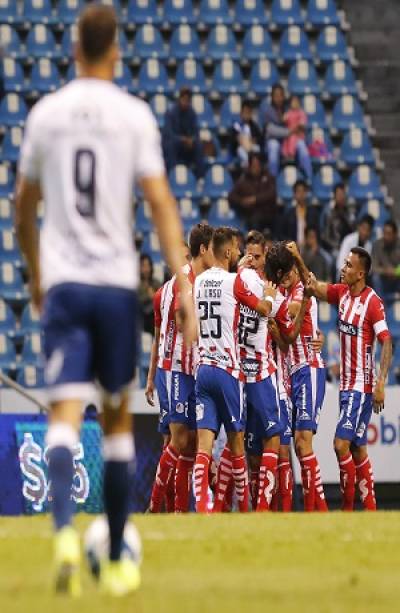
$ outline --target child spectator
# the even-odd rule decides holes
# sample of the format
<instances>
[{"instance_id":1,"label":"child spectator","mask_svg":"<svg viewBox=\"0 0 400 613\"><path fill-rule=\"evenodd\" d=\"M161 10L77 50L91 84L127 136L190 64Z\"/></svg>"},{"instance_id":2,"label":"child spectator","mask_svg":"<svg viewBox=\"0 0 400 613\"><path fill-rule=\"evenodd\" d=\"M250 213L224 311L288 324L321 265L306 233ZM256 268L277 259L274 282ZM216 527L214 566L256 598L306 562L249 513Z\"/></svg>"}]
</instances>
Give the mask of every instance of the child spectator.
<instances>
[{"instance_id":1,"label":"child spectator","mask_svg":"<svg viewBox=\"0 0 400 613\"><path fill-rule=\"evenodd\" d=\"M289 110L284 115L284 121L287 127L290 131L290 135L283 141L282 148L282 155L287 158L295 158L299 140L305 141L305 128L307 124L307 117L301 106L300 100L298 96L292 94L289 104Z\"/></svg>"}]
</instances>

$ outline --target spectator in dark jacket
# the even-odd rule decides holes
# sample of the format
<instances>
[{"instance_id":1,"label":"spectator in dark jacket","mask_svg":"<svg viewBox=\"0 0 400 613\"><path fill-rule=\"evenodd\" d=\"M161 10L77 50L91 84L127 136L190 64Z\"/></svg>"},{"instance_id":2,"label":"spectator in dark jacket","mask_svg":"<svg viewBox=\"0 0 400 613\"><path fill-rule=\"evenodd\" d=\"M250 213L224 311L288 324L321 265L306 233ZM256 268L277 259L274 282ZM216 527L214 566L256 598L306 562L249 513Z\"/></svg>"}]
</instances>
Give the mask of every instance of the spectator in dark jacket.
<instances>
[{"instance_id":1,"label":"spectator in dark jacket","mask_svg":"<svg viewBox=\"0 0 400 613\"><path fill-rule=\"evenodd\" d=\"M239 178L229 194L229 202L231 206L243 219L249 229L256 229L261 231L267 228L273 229L274 225L276 210L276 183L274 179L263 166L261 155L256 153L250 153L248 168Z\"/></svg>"},{"instance_id":2,"label":"spectator in dark jacket","mask_svg":"<svg viewBox=\"0 0 400 613\"><path fill-rule=\"evenodd\" d=\"M382 238L376 240L373 245L372 250L372 262L373 284L377 292L384 299L388 299L389 295L400 291L400 242L397 225L394 221L390 220L384 223Z\"/></svg>"},{"instance_id":3,"label":"spectator in dark jacket","mask_svg":"<svg viewBox=\"0 0 400 613\"><path fill-rule=\"evenodd\" d=\"M308 269L319 279L326 282L330 280L330 263L325 253L323 253L319 244L317 228L308 225L305 232L305 243L303 248L301 251L303 259Z\"/></svg>"},{"instance_id":4,"label":"spectator in dark jacket","mask_svg":"<svg viewBox=\"0 0 400 613\"><path fill-rule=\"evenodd\" d=\"M234 122L231 131L231 137L230 148L232 154L236 159L242 168L248 168L248 157L250 152L260 152L262 137L261 131L258 125L253 118L253 109L251 103L245 100L242 105L241 110L240 119Z\"/></svg>"},{"instance_id":5,"label":"spectator in dark jacket","mask_svg":"<svg viewBox=\"0 0 400 613\"><path fill-rule=\"evenodd\" d=\"M336 186L334 192L334 205L327 215L323 225L322 240L323 245L331 252L334 257L336 257L338 253L344 237L352 232L353 228L351 222L351 216L346 201L346 197L345 186L341 183Z\"/></svg>"},{"instance_id":6,"label":"spectator in dark jacket","mask_svg":"<svg viewBox=\"0 0 400 613\"><path fill-rule=\"evenodd\" d=\"M297 180L293 187L294 201L294 205L287 214L281 217L280 230L280 235L283 240L290 240L295 241L300 249L305 245L305 234L307 226L319 227L319 207L310 205L308 201L308 195L309 189L304 180Z\"/></svg>"},{"instance_id":7,"label":"spectator in dark jacket","mask_svg":"<svg viewBox=\"0 0 400 613\"><path fill-rule=\"evenodd\" d=\"M267 106L264 119L265 119L266 150L268 158L269 170L272 175L276 177L279 173L281 149L283 141L292 135L301 134L305 133L303 128L296 127L291 130L287 127L284 118L285 110L285 95L283 87L278 83L272 88L271 97L271 103ZM308 182L311 183L312 177L312 168L311 159L306 145L305 140L299 139L296 145L296 150L299 166L305 174Z\"/></svg>"},{"instance_id":8,"label":"spectator in dark jacket","mask_svg":"<svg viewBox=\"0 0 400 613\"><path fill-rule=\"evenodd\" d=\"M179 163L193 168L194 173L198 179L203 176L205 172L205 166L202 145L200 139L197 119L196 114L191 105L191 90L183 87L180 91L178 101L166 114L163 132L163 147L166 166L168 171Z\"/></svg>"}]
</instances>

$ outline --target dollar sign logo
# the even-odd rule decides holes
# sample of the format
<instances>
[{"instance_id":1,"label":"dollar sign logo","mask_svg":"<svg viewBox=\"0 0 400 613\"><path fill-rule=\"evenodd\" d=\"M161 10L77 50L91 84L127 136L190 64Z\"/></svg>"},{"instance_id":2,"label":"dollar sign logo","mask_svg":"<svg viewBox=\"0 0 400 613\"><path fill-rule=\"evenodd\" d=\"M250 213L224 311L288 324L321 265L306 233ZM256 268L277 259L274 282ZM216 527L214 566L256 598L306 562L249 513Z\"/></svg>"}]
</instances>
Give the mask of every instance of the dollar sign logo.
<instances>
[{"instance_id":1,"label":"dollar sign logo","mask_svg":"<svg viewBox=\"0 0 400 613\"><path fill-rule=\"evenodd\" d=\"M31 433L24 433L24 441L20 447L19 452L19 459L21 471L24 477L22 492L24 497L32 503L32 507L34 511L39 512L43 510L43 506L47 496L47 484L45 475L43 470L40 466L42 459L42 448L35 442Z\"/></svg>"}]
</instances>

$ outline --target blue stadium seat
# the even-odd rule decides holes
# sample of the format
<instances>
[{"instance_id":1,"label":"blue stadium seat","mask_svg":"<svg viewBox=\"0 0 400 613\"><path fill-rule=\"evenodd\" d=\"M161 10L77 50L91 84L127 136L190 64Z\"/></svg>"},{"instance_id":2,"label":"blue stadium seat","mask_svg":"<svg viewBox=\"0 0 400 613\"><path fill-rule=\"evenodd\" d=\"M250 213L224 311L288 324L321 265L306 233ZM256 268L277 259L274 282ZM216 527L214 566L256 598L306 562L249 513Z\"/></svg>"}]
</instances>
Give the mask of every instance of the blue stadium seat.
<instances>
[{"instance_id":1,"label":"blue stadium seat","mask_svg":"<svg viewBox=\"0 0 400 613\"><path fill-rule=\"evenodd\" d=\"M353 172L350 177L348 185L348 194L349 198L353 198L357 201L362 201L372 199L383 199L383 194L381 188L380 181L375 171L366 165L359 165Z\"/></svg>"},{"instance_id":2,"label":"blue stadium seat","mask_svg":"<svg viewBox=\"0 0 400 613\"><path fill-rule=\"evenodd\" d=\"M318 302L318 326L325 336L332 330L336 328L337 318L337 310L333 306L326 302Z\"/></svg>"},{"instance_id":3,"label":"blue stadium seat","mask_svg":"<svg viewBox=\"0 0 400 613\"><path fill-rule=\"evenodd\" d=\"M361 164L375 165L375 159L371 142L367 133L359 128L352 128L347 132L345 133L340 150L340 159L346 164L350 166L355 166Z\"/></svg>"},{"instance_id":4,"label":"blue stadium seat","mask_svg":"<svg viewBox=\"0 0 400 613\"><path fill-rule=\"evenodd\" d=\"M28 34L26 41L26 53L34 58L45 57L52 59L53 58L59 57L60 54L57 50L54 36L51 30L43 24L39 23L32 27Z\"/></svg>"},{"instance_id":5,"label":"blue stadium seat","mask_svg":"<svg viewBox=\"0 0 400 613\"><path fill-rule=\"evenodd\" d=\"M18 367L17 369L16 380L18 384L25 388L30 389L40 389L45 387L44 368L33 364L26 364Z\"/></svg>"},{"instance_id":6,"label":"blue stadium seat","mask_svg":"<svg viewBox=\"0 0 400 613\"><path fill-rule=\"evenodd\" d=\"M16 329L16 319L12 309L7 305L5 301L0 298L0 333L13 337Z\"/></svg>"},{"instance_id":7,"label":"blue stadium seat","mask_svg":"<svg viewBox=\"0 0 400 613\"><path fill-rule=\"evenodd\" d=\"M189 58L180 63L178 66L176 74L176 89L178 90L184 87L190 87L193 92L200 93L204 93L208 90L202 65L196 60Z\"/></svg>"},{"instance_id":8,"label":"blue stadium seat","mask_svg":"<svg viewBox=\"0 0 400 613\"><path fill-rule=\"evenodd\" d=\"M21 361L25 363L33 364L38 365L42 364L43 360L43 343L42 336L40 332L33 332L25 337L22 349L21 357Z\"/></svg>"},{"instance_id":9,"label":"blue stadium seat","mask_svg":"<svg viewBox=\"0 0 400 613\"><path fill-rule=\"evenodd\" d=\"M350 95L344 95L336 101L333 109L332 118L332 127L337 130L341 131L345 131L353 127L358 127L365 130L365 123L362 109L357 99Z\"/></svg>"},{"instance_id":10,"label":"blue stadium seat","mask_svg":"<svg viewBox=\"0 0 400 613\"><path fill-rule=\"evenodd\" d=\"M138 232L147 233L151 231L153 227L153 225L150 205L145 201L141 201L138 205L135 214L135 226Z\"/></svg>"},{"instance_id":11,"label":"blue stadium seat","mask_svg":"<svg viewBox=\"0 0 400 613\"><path fill-rule=\"evenodd\" d=\"M193 94L192 99L192 106L196 113L197 117L198 124L200 128L207 128L211 130L215 129L217 126L217 124L213 110L209 102L206 97L202 94Z\"/></svg>"},{"instance_id":12,"label":"blue stadium seat","mask_svg":"<svg viewBox=\"0 0 400 613\"><path fill-rule=\"evenodd\" d=\"M161 251L161 248L158 234L153 231L148 232L150 233L145 234L141 250L142 253L148 254L152 258L153 262L159 262L163 259L163 255Z\"/></svg>"},{"instance_id":13,"label":"blue stadium seat","mask_svg":"<svg viewBox=\"0 0 400 613\"><path fill-rule=\"evenodd\" d=\"M26 302L28 300L29 294L24 287L20 273L11 262L0 262L0 294L5 301L17 304Z\"/></svg>"},{"instance_id":14,"label":"blue stadium seat","mask_svg":"<svg viewBox=\"0 0 400 613\"><path fill-rule=\"evenodd\" d=\"M12 58L6 58L2 60L1 65L0 77L2 81L4 90L6 92L15 92L19 93L25 91L25 84L24 73L22 67L18 61Z\"/></svg>"},{"instance_id":15,"label":"blue stadium seat","mask_svg":"<svg viewBox=\"0 0 400 613\"><path fill-rule=\"evenodd\" d=\"M161 24L162 18L157 6L156 0L129 0L127 11L127 22L139 25L150 23L156 25Z\"/></svg>"},{"instance_id":16,"label":"blue stadium seat","mask_svg":"<svg viewBox=\"0 0 400 613\"><path fill-rule=\"evenodd\" d=\"M307 137L307 141L309 145L318 143L322 143L326 149L326 153L318 156L312 155L312 162L315 164L324 164L335 163L334 150L332 142L329 134L327 130L324 130L320 125L314 125L309 129Z\"/></svg>"},{"instance_id":17,"label":"blue stadium seat","mask_svg":"<svg viewBox=\"0 0 400 613\"><path fill-rule=\"evenodd\" d=\"M314 66L309 62L305 60L298 60L290 69L288 79L288 89L291 94L296 94L301 95L310 93L311 94L320 94L320 88L316 72Z\"/></svg>"},{"instance_id":18,"label":"blue stadium seat","mask_svg":"<svg viewBox=\"0 0 400 613\"><path fill-rule=\"evenodd\" d=\"M209 168L206 174L203 188L204 196L212 200L227 197L233 185L231 177L227 170L222 165L216 164Z\"/></svg>"},{"instance_id":19,"label":"blue stadium seat","mask_svg":"<svg viewBox=\"0 0 400 613\"><path fill-rule=\"evenodd\" d=\"M200 139L203 145L204 155L206 163L210 166L216 164L221 164L226 165L230 160L230 156L222 151L218 140L214 134L207 128L200 129Z\"/></svg>"},{"instance_id":20,"label":"blue stadium seat","mask_svg":"<svg viewBox=\"0 0 400 613\"><path fill-rule=\"evenodd\" d=\"M208 220L209 224L215 227L223 225L228 225L235 228L242 230L244 229L243 225L241 221L234 210L230 206L228 200L225 198L220 198L212 203L208 216Z\"/></svg>"},{"instance_id":21,"label":"blue stadium seat","mask_svg":"<svg viewBox=\"0 0 400 613\"><path fill-rule=\"evenodd\" d=\"M19 158L19 153L22 142L23 132L21 127L14 126L8 129L5 134L2 144L1 152L1 156L3 160L15 163Z\"/></svg>"},{"instance_id":22,"label":"blue stadium seat","mask_svg":"<svg viewBox=\"0 0 400 613\"><path fill-rule=\"evenodd\" d=\"M170 42L170 56L178 60L182 60L189 58L199 59L203 57L203 53L200 46L200 41L196 30L188 24L180 24L173 33Z\"/></svg>"},{"instance_id":23,"label":"blue stadium seat","mask_svg":"<svg viewBox=\"0 0 400 613\"><path fill-rule=\"evenodd\" d=\"M124 59L128 58L131 59L132 55L132 46L127 37L126 34L122 28L121 27L118 31L118 41L120 53L120 57Z\"/></svg>"},{"instance_id":24,"label":"blue stadium seat","mask_svg":"<svg viewBox=\"0 0 400 613\"><path fill-rule=\"evenodd\" d=\"M194 225L200 222L200 214L197 202L189 198L181 198L178 202L180 217L184 227L184 231L186 232L190 231L193 226Z\"/></svg>"},{"instance_id":25,"label":"blue stadium seat","mask_svg":"<svg viewBox=\"0 0 400 613\"><path fill-rule=\"evenodd\" d=\"M6 334L2 333L0 336L0 368L2 369L15 370L16 366L16 359L17 361L16 350L14 344Z\"/></svg>"},{"instance_id":26,"label":"blue stadium seat","mask_svg":"<svg viewBox=\"0 0 400 613\"><path fill-rule=\"evenodd\" d=\"M279 174L277 180L277 188L278 196L283 200L287 201L291 201L293 197L293 186L296 181L301 179L304 180L303 176L299 169L294 166L288 165L283 168Z\"/></svg>"},{"instance_id":27,"label":"blue stadium seat","mask_svg":"<svg viewBox=\"0 0 400 613\"><path fill-rule=\"evenodd\" d=\"M9 229L0 230L0 257L1 261L6 262L12 262L16 267L21 267L22 261L22 256L16 238L14 231Z\"/></svg>"},{"instance_id":28,"label":"blue stadium seat","mask_svg":"<svg viewBox=\"0 0 400 613\"><path fill-rule=\"evenodd\" d=\"M26 104L21 95L13 93L9 93L1 100L0 107L0 124L6 126L21 126L24 124L27 114L27 109Z\"/></svg>"},{"instance_id":29,"label":"blue stadium seat","mask_svg":"<svg viewBox=\"0 0 400 613\"><path fill-rule=\"evenodd\" d=\"M0 198L0 229L12 229L14 226L14 216L13 207L9 198Z\"/></svg>"},{"instance_id":30,"label":"blue stadium seat","mask_svg":"<svg viewBox=\"0 0 400 613\"><path fill-rule=\"evenodd\" d=\"M348 52L345 39L341 31L334 26L328 26L321 31L316 42L316 56L321 62L326 63L337 59L348 60Z\"/></svg>"},{"instance_id":31,"label":"blue stadium seat","mask_svg":"<svg viewBox=\"0 0 400 613\"><path fill-rule=\"evenodd\" d=\"M263 0L237 0L235 3L235 24L245 27L249 27L254 25L265 26L268 24L268 19Z\"/></svg>"},{"instance_id":32,"label":"blue stadium seat","mask_svg":"<svg viewBox=\"0 0 400 613\"><path fill-rule=\"evenodd\" d=\"M20 23L21 20L19 14L17 1L13 0L3 0L0 4L0 23L11 24L16 23Z\"/></svg>"},{"instance_id":33,"label":"blue stadium seat","mask_svg":"<svg viewBox=\"0 0 400 613\"><path fill-rule=\"evenodd\" d=\"M47 24L53 22L52 7L50 0L24 0L23 5L22 16L22 20L29 23L36 24Z\"/></svg>"},{"instance_id":34,"label":"blue stadium seat","mask_svg":"<svg viewBox=\"0 0 400 613\"><path fill-rule=\"evenodd\" d=\"M0 163L0 197L7 197L12 195L14 191L15 178L13 172L7 164Z\"/></svg>"},{"instance_id":35,"label":"blue stadium seat","mask_svg":"<svg viewBox=\"0 0 400 613\"><path fill-rule=\"evenodd\" d=\"M239 119L241 110L242 100L240 95L236 94L230 94L224 101L221 108L220 113L220 126L226 130L231 128L232 124Z\"/></svg>"},{"instance_id":36,"label":"blue stadium seat","mask_svg":"<svg viewBox=\"0 0 400 613\"><path fill-rule=\"evenodd\" d=\"M168 176L172 192L177 199L184 198L191 198L197 196L197 184L194 176L190 169L183 165L178 165L170 171Z\"/></svg>"},{"instance_id":37,"label":"blue stadium seat","mask_svg":"<svg viewBox=\"0 0 400 613\"><path fill-rule=\"evenodd\" d=\"M18 328L17 336L23 338L29 334L41 331L41 321L39 313L34 308L30 301L24 308L22 312L19 329Z\"/></svg>"},{"instance_id":38,"label":"blue stadium seat","mask_svg":"<svg viewBox=\"0 0 400 613\"><path fill-rule=\"evenodd\" d=\"M136 34L134 45L133 54L143 59L150 58L166 59L168 57L168 53L165 47L160 31L152 24L145 24L139 28Z\"/></svg>"},{"instance_id":39,"label":"blue stadium seat","mask_svg":"<svg viewBox=\"0 0 400 613\"><path fill-rule=\"evenodd\" d=\"M363 203L358 212L357 217L357 222L366 215L372 216L375 221L376 226L381 228L388 219L390 219L390 214L383 202L377 199L370 199Z\"/></svg>"},{"instance_id":40,"label":"blue stadium seat","mask_svg":"<svg viewBox=\"0 0 400 613\"><path fill-rule=\"evenodd\" d=\"M335 168L330 165L324 165L314 174L312 188L313 195L319 202L327 202L332 199L335 186L339 183L343 183L341 177Z\"/></svg>"},{"instance_id":41,"label":"blue stadium seat","mask_svg":"<svg viewBox=\"0 0 400 613\"><path fill-rule=\"evenodd\" d=\"M400 301L396 300L392 305L386 305L386 311L387 323L390 331L393 337L397 339L400 337Z\"/></svg>"},{"instance_id":42,"label":"blue stadium seat","mask_svg":"<svg viewBox=\"0 0 400 613\"><path fill-rule=\"evenodd\" d=\"M74 45L77 41L78 34L76 25L74 24L65 29L62 36L60 50L60 56L66 61L70 61L73 55Z\"/></svg>"},{"instance_id":43,"label":"blue stadium seat","mask_svg":"<svg viewBox=\"0 0 400 613\"><path fill-rule=\"evenodd\" d=\"M265 58L268 59L276 59L276 54L273 49L271 36L266 29L259 25L252 25L246 32L243 41L243 45L242 54L244 58L250 61L253 61Z\"/></svg>"},{"instance_id":44,"label":"blue stadium seat","mask_svg":"<svg viewBox=\"0 0 400 613\"><path fill-rule=\"evenodd\" d=\"M152 58L146 60L142 65L139 72L138 81L138 90L141 95L150 95L158 93L171 93L171 87L169 84L165 66L156 59Z\"/></svg>"},{"instance_id":45,"label":"blue stadium seat","mask_svg":"<svg viewBox=\"0 0 400 613\"><path fill-rule=\"evenodd\" d=\"M61 23L68 25L75 24L78 16L83 6L83 0L58 0L57 9L57 17Z\"/></svg>"},{"instance_id":46,"label":"blue stadium seat","mask_svg":"<svg viewBox=\"0 0 400 613\"><path fill-rule=\"evenodd\" d=\"M340 96L346 94L350 94L357 95L358 92L355 77L352 68L347 62L340 60L335 60L327 69L325 77L324 92L328 93L331 96Z\"/></svg>"},{"instance_id":47,"label":"blue stadium seat","mask_svg":"<svg viewBox=\"0 0 400 613\"><path fill-rule=\"evenodd\" d=\"M131 71L129 67L125 61L120 60L115 64L114 77L114 83L115 83L124 90L129 92L133 92L134 90L132 75Z\"/></svg>"},{"instance_id":48,"label":"blue stadium seat","mask_svg":"<svg viewBox=\"0 0 400 613\"><path fill-rule=\"evenodd\" d=\"M169 100L167 96L163 94L155 94L150 100L150 106L157 120L157 123L161 129L164 125L165 119L165 115L168 109L169 105Z\"/></svg>"},{"instance_id":49,"label":"blue stadium seat","mask_svg":"<svg viewBox=\"0 0 400 613\"><path fill-rule=\"evenodd\" d=\"M32 69L31 76L31 81L30 85L33 91L43 94L54 91L61 86L61 81L57 66L50 60L46 58L40 58L35 63Z\"/></svg>"},{"instance_id":50,"label":"blue stadium seat","mask_svg":"<svg viewBox=\"0 0 400 613\"><path fill-rule=\"evenodd\" d=\"M196 17L193 8L192 0L166 0L164 4L164 21L168 23L173 26L180 24L191 24L191 25L196 23Z\"/></svg>"},{"instance_id":51,"label":"blue stadium seat","mask_svg":"<svg viewBox=\"0 0 400 613\"><path fill-rule=\"evenodd\" d=\"M232 93L245 93L246 87L243 81L243 77L239 65L230 59L226 58L217 64L213 76L211 89L218 94L226 95Z\"/></svg>"},{"instance_id":52,"label":"blue stadium seat","mask_svg":"<svg viewBox=\"0 0 400 613\"><path fill-rule=\"evenodd\" d=\"M77 77L76 66L75 62L71 62L68 67L66 75L66 81L67 83L71 81Z\"/></svg>"},{"instance_id":53,"label":"blue stadium seat","mask_svg":"<svg viewBox=\"0 0 400 613\"><path fill-rule=\"evenodd\" d=\"M328 124L327 123L324 107L319 98L313 94L308 94L303 97L302 102L302 106L307 115L308 121L308 125L317 125L322 128L326 128Z\"/></svg>"},{"instance_id":54,"label":"blue stadium seat","mask_svg":"<svg viewBox=\"0 0 400 613\"><path fill-rule=\"evenodd\" d=\"M280 28L290 25L301 25L304 23L304 19L301 13L299 1L297 0L273 0L271 11L271 22Z\"/></svg>"},{"instance_id":55,"label":"blue stadium seat","mask_svg":"<svg viewBox=\"0 0 400 613\"><path fill-rule=\"evenodd\" d=\"M206 57L210 58L214 61L220 60L224 58L229 58L233 60L239 59L239 52L238 52L235 38L231 29L224 24L219 24L212 29L209 33L206 45Z\"/></svg>"},{"instance_id":56,"label":"blue stadium seat","mask_svg":"<svg viewBox=\"0 0 400 613\"><path fill-rule=\"evenodd\" d=\"M261 96L265 95L270 92L274 84L276 84L279 80L279 73L274 63L268 59L260 59L252 66L250 74L249 87L250 90Z\"/></svg>"},{"instance_id":57,"label":"blue stadium seat","mask_svg":"<svg viewBox=\"0 0 400 613\"><path fill-rule=\"evenodd\" d=\"M116 14L118 23L123 24L125 24L126 20L126 16L122 6L124 1L120 0L101 0L101 4L105 5L110 6L113 8Z\"/></svg>"},{"instance_id":58,"label":"blue stadium seat","mask_svg":"<svg viewBox=\"0 0 400 613\"><path fill-rule=\"evenodd\" d=\"M279 53L278 55L281 60L288 63L302 59L305 60L311 60L312 58L309 42L307 35L302 28L296 25L293 25L284 30L281 36L279 46Z\"/></svg>"},{"instance_id":59,"label":"blue stadium seat","mask_svg":"<svg viewBox=\"0 0 400 613\"><path fill-rule=\"evenodd\" d=\"M306 20L313 26L318 28L327 25L340 25L340 20L336 8L335 0L309 0L308 3Z\"/></svg>"},{"instance_id":60,"label":"blue stadium seat","mask_svg":"<svg viewBox=\"0 0 400 613\"><path fill-rule=\"evenodd\" d=\"M232 24L233 20L229 10L228 4L226 0L201 0L198 18L199 22L207 26L212 26L221 23L228 25Z\"/></svg>"},{"instance_id":61,"label":"blue stadium seat","mask_svg":"<svg viewBox=\"0 0 400 613\"><path fill-rule=\"evenodd\" d=\"M21 40L15 28L8 24L2 24L0 27L0 39L2 47L6 56L18 59L25 56L22 46Z\"/></svg>"}]
</instances>

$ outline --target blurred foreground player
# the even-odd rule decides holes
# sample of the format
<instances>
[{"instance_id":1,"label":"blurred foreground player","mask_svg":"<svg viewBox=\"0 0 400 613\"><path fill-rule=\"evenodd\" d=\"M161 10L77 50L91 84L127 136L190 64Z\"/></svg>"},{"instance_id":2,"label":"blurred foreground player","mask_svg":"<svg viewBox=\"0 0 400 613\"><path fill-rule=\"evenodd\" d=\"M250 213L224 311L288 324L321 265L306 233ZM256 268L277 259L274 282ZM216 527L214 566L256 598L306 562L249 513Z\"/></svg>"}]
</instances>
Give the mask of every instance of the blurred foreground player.
<instances>
[{"instance_id":1,"label":"blurred foreground player","mask_svg":"<svg viewBox=\"0 0 400 613\"><path fill-rule=\"evenodd\" d=\"M132 194L135 183L140 182L146 199L150 203L154 222L171 269L183 285L181 251L175 247L184 240L175 202L166 181L157 126L146 104L126 94L111 82L118 56L116 13L109 6L89 5L79 18L76 57L81 77L40 101L28 117L20 163L16 207L18 237L29 268L32 299L37 309L43 307L47 380L51 410L46 442L49 447L49 475L52 485L52 506L55 528L56 589L76 596L80 593L79 568L79 538L72 526L71 487L74 473L72 451L79 440L82 400L96 379L102 391L104 437L104 503L110 530L110 560L102 567L100 578L103 590L118 597L136 589L140 581L139 572L133 562L121 558L121 542L128 511L130 476L134 450L128 388L134 373L136 337L136 289L138 281L137 266L132 237ZM191 301L183 291L182 309L189 342L196 335ZM45 217L40 239L40 264L36 220L37 205L43 195L45 203Z\"/></svg>"}]
</instances>

